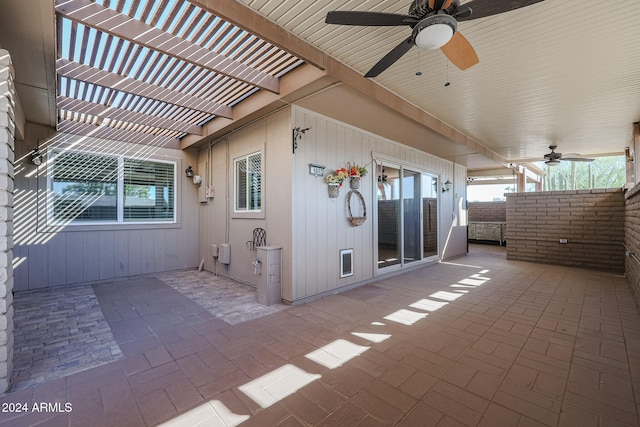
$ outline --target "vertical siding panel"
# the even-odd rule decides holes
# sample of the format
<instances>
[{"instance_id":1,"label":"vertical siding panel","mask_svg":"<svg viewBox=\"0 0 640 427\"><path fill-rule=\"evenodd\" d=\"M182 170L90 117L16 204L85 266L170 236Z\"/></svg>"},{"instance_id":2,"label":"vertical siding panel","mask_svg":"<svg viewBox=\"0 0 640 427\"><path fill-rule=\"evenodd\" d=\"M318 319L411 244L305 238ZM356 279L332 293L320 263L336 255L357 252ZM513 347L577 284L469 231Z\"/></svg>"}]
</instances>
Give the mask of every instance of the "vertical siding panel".
<instances>
[{"instance_id":1,"label":"vertical siding panel","mask_svg":"<svg viewBox=\"0 0 640 427\"><path fill-rule=\"evenodd\" d=\"M83 260L83 237L82 233L70 232L65 233L67 242L66 247L66 262L64 268L66 269L67 279L67 283L71 284L83 282L84 278L83 267L83 263L78 261Z\"/></svg>"},{"instance_id":2,"label":"vertical siding panel","mask_svg":"<svg viewBox=\"0 0 640 427\"><path fill-rule=\"evenodd\" d=\"M48 286L63 285L67 283L67 278L66 268L67 261L66 256L67 252L66 245L66 233L58 233L48 241L46 246L48 250Z\"/></svg>"},{"instance_id":3,"label":"vertical siding panel","mask_svg":"<svg viewBox=\"0 0 640 427\"><path fill-rule=\"evenodd\" d=\"M163 229L153 230L153 239L154 251L153 249L154 258L152 272L159 272L166 271L166 259L167 247L166 230ZM173 241L172 244L176 244Z\"/></svg>"},{"instance_id":4,"label":"vertical siding panel","mask_svg":"<svg viewBox=\"0 0 640 427\"><path fill-rule=\"evenodd\" d=\"M103 231L99 233L99 243L100 247L99 254L99 260L100 264L99 269L99 276L101 280L109 279L115 277L115 263L114 240L114 231Z\"/></svg>"},{"instance_id":5,"label":"vertical siding panel","mask_svg":"<svg viewBox=\"0 0 640 427\"><path fill-rule=\"evenodd\" d=\"M24 245L14 246L13 252L14 256L14 262L22 261L13 268L14 287L15 291L29 290L29 264L27 261L29 254L28 246Z\"/></svg>"},{"instance_id":6,"label":"vertical siding panel","mask_svg":"<svg viewBox=\"0 0 640 427\"><path fill-rule=\"evenodd\" d=\"M337 241L340 234L338 219L338 205L344 201L344 188L341 188L338 198L331 199L327 196L325 199L326 237L319 237L319 242L323 242L324 250L321 255L323 264L329 268L319 268L318 292L325 292L329 289L333 288L338 276L338 268L335 263L337 248ZM339 128L335 123L327 122L327 133L326 150L329 160L329 173L333 173L336 168L340 168L339 162L340 148L338 143L339 135ZM313 257L313 253L308 255Z\"/></svg>"},{"instance_id":7,"label":"vertical siding panel","mask_svg":"<svg viewBox=\"0 0 640 427\"><path fill-rule=\"evenodd\" d=\"M129 275L139 275L146 271L143 267L142 242L143 237L141 230L134 230L127 232L128 244L128 255L127 266Z\"/></svg>"},{"instance_id":8,"label":"vertical siding panel","mask_svg":"<svg viewBox=\"0 0 640 427\"><path fill-rule=\"evenodd\" d=\"M29 263L29 289L34 289L48 286L47 274L48 270L48 251L46 246L42 244L32 244L29 248L29 254L27 259Z\"/></svg>"},{"instance_id":9,"label":"vertical siding panel","mask_svg":"<svg viewBox=\"0 0 640 427\"><path fill-rule=\"evenodd\" d=\"M82 232L83 266L83 281L85 282L96 281L100 279L100 232Z\"/></svg>"},{"instance_id":10,"label":"vertical siding panel","mask_svg":"<svg viewBox=\"0 0 640 427\"><path fill-rule=\"evenodd\" d=\"M299 205L298 218L305 239L300 241L301 246L300 251L308 252L308 247L313 245L318 241L320 230L317 222L319 206L323 198L322 190L326 188L323 177L312 177L306 169L306 176L300 180L300 184L307 184L299 188L300 201ZM311 116L305 116L305 123L313 121L312 144L305 153L305 164L309 163L325 165L325 159L319 158L319 152L326 137L325 128L320 120L316 120ZM302 259L304 265L301 277L318 277L317 263L307 257ZM316 293L316 283L312 283L310 287L304 290L304 295L308 295ZM314 281L301 280L300 283L306 283ZM303 166L300 171L305 174L305 169Z\"/></svg>"},{"instance_id":11,"label":"vertical siding panel","mask_svg":"<svg viewBox=\"0 0 640 427\"><path fill-rule=\"evenodd\" d=\"M185 251L183 240L177 229L167 229L165 233L166 239L165 246L165 261L164 265L165 271L177 270L181 268L179 261L179 253L184 253Z\"/></svg>"},{"instance_id":12,"label":"vertical siding panel","mask_svg":"<svg viewBox=\"0 0 640 427\"><path fill-rule=\"evenodd\" d=\"M125 231L116 231L114 234L114 254L115 252L114 261L114 277L125 277L129 275L129 267L130 263L129 258L129 251L128 236L129 232Z\"/></svg>"},{"instance_id":13,"label":"vertical siding panel","mask_svg":"<svg viewBox=\"0 0 640 427\"><path fill-rule=\"evenodd\" d=\"M306 267L305 260L296 256L302 249L302 247L307 240L305 233L305 226L303 205L302 201L305 195L304 172L304 165L306 158L299 152L293 155L293 176L291 185L292 191L292 237L291 248L293 261L291 266L292 274L293 275L291 289L283 288L283 298L290 301L295 300L298 292L298 288L297 284L301 283L297 277L304 277L304 272ZM292 117L292 129L305 123L304 112L294 109L291 111ZM311 144L315 145L315 140L317 136L317 130L315 126L310 136L312 140Z\"/></svg>"},{"instance_id":14,"label":"vertical siding panel","mask_svg":"<svg viewBox=\"0 0 640 427\"><path fill-rule=\"evenodd\" d=\"M141 244L140 249L141 259L140 257L141 265L141 274L147 274L154 272L154 262L155 258L154 251L154 234L152 230L141 230L140 234L141 236Z\"/></svg>"}]
</instances>

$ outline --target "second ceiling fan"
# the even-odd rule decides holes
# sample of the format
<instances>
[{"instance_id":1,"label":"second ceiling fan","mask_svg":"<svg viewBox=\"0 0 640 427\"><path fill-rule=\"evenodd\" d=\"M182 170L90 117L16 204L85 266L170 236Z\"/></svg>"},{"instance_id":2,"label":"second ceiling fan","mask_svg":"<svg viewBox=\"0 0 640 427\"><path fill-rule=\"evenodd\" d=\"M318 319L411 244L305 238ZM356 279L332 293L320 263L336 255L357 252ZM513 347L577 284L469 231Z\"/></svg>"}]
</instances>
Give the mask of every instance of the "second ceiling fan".
<instances>
[{"instance_id":1,"label":"second ceiling fan","mask_svg":"<svg viewBox=\"0 0 640 427\"><path fill-rule=\"evenodd\" d=\"M366 73L364 77L376 77L399 59L415 45L422 48L429 49L440 48L450 61L462 70L468 69L479 62L478 56L468 40L457 31L457 22L481 18L495 15L534 4L544 0L473 0L463 5L457 0L414 0L411 4L407 14L363 11L329 11L325 23L356 26L409 26L412 30L411 35L394 48Z\"/></svg>"}]
</instances>

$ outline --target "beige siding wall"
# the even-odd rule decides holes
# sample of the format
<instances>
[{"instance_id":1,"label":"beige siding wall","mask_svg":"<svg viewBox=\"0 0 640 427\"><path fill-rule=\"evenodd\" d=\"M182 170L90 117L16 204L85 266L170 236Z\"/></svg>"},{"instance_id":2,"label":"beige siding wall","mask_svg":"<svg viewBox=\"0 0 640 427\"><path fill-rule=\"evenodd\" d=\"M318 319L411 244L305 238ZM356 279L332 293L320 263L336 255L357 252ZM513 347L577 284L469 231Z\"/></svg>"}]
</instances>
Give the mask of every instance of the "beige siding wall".
<instances>
[{"instance_id":1,"label":"beige siding wall","mask_svg":"<svg viewBox=\"0 0 640 427\"><path fill-rule=\"evenodd\" d=\"M448 179L453 183L452 191L441 193L438 214L440 219L439 236L439 252L446 258L466 253L466 213L463 209L466 192L466 168L314 113L297 107L293 111L293 127L311 128L303 137L293 158L293 182L292 189L293 211L292 286L290 292L283 296L289 300L297 300L324 293L371 279L377 274L375 258L375 232L376 194L373 158L403 164L413 169L440 175L440 184ZM321 177L315 177L309 174L309 163L326 166L325 176L338 168L346 166L348 162L366 165L370 172L362 181L359 190L364 197L367 209L367 221L357 228L349 224L346 204L348 184L344 185L337 199L330 199L327 194L327 186ZM354 275L340 279L340 250L353 248Z\"/></svg>"},{"instance_id":2,"label":"beige siding wall","mask_svg":"<svg viewBox=\"0 0 640 427\"><path fill-rule=\"evenodd\" d=\"M246 242L252 240L254 228L262 228L266 230L266 240L268 245L282 246L283 266L291 266L291 188L292 184L291 117L289 108L266 117L219 140L213 142L209 152L209 147L199 150L197 164L201 165L208 164L206 169L193 168L203 177L203 185L212 184L215 197L204 202L197 203L199 212L199 255L208 271L215 271L220 274L248 284L256 285L259 279L254 276L253 262L257 256L257 252L248 249ZM260 151L263 154L263 212L259 214L242 214L234 213L234 159ZM210 251L211 244L221 244L229 242L231 249L230 265L215 263ZM282 270L283 289L291 288L291 268Z\"/></svg>"},{"instance_id":3,"label":"beige siding wall","mask_svg":"<svg viewBox=\"0 0 640 427\"><path fill-rule=\"evenodd\" d=\"M282 298L293 302L370 280L376 275L374 236L375 195L372 153L397 162L414 166L421 170L441 175L441 183L448 179L455 183L452 191L442 194L438 205L439 225L439 251L453 257L466 252L466 213L462 210L465 188L466 168L448 162L297 107L290 107L265 117L212 143L198 152L196 163L202 168L195 171L203 177L203 185L212 184L215 198L198 203L199 258L204 259L204 269L256 286L258 282L252 263L258 254L245 247L256 227L265 228L267 244L282 246ZM309 175L309 163L326 166L325 176L348 162L366 165L370 172L362 181L360 191L365 199L368 220L357 228L349 224L346 201L348 190L346 183L337 199L330 199L323 178ZM263 151L263 183L264 209L261 214L243 215L234 212L234 158ZM340 279L340 249L353 249L354 263L354 276ZM231 259L228 265L215 261L211 254L211 244L230 243ZM292 131L294 127L310 128L298 142L296 153L292 153ZM352 207L359 210L354 197Z\"/></svg>"},{"instance_id":4,"label":"beige siding wall","mask_svg":"<svg viewBox=\"0 0 640 427\"><path fill-rule=\"evenodd\" d=\"M124 143L100 139L59 134L48 128L31 124L26 126L26 138L16 146L15 233L15 290L22 290L107 280L124 277L194 267L198 265L197 250L197 229L196 190L192 182L185 178L184 170L193 160L188 154L179 150ZM92 152L176 162L176 188L177 224L141 224L48 226L46 217L47 167L47 153L55 147L65 147ZM32 164L29 153L39 145L45 156L45 162L40 168Z\"/></svg>"},{"instance_id":5,"label":"beige siding wall","mask_svg":"<svg viewBox=\"0 0 640 427\"><path fill-rule=\"evenodd\" d=\"M623 192L619 189L599 190L595 189L528 193L507 193L507 259L547 263L618 272L624 271L624 253L625 209ZM568 239L566 244L560 243L560 239Z\"/></svg>"}]
</instances>

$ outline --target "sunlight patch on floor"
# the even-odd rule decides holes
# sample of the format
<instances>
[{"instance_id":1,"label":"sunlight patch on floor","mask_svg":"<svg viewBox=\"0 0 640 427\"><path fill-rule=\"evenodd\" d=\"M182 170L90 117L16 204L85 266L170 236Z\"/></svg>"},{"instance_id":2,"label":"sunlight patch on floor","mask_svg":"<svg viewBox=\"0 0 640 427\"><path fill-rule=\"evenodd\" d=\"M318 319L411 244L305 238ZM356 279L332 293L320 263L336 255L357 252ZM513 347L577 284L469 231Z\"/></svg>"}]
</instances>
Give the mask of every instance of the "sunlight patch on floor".
<instances>
[{"instance_id":1,"label":"sunlight patch on floor","mask_svg":"<svg viewBox=\"0 0 640 427\"><path fill-rule=\"evenodd\" d=\"M364 333L358 332L352 332L352 335L356 336L369 341L371 342L378 343L382 342L391 337L391 335L389 334Z\"/></svg>"},{"instance_id":2,"label":"sunlight patch on floor","mask_svg":"<svg viewBox=\"0 0 640 427\"><path fill-rule=\"evenodd\" d=\"M465 294L461 291L455 292L439 291L429 295L429 297L441 299L447 301L453 301L460 297L464 295Z\"/></svg>"},{"instance_id":3,"label":"sunlight patch on floor","mask_svg":"<svg viewBox=\"0 0 640 427\"><path fill-rule=\"evenodd\" d=\"M343 339L338 339L304 356L311 360L330 369L337 368L352 359L358 356L370 348L366 346L360 346Z\"/></svg>"},{"instance_id":4,"label":"sunlight patch on floor","mask_svg":"<svg viewBox=\"0 0 640 427\"><path fill-rule=\"evenodd\" d=\"M294 393L298 390L321 377L321 375L311 374L291 364L287 364L246 384L239 387L242 392L263 408L266 408Z\"/></svg>"},{"instance_id":5,"label":"sunlight patch on floor","mask_svg":"<svg viewBox=\"0 0 640 427\"><path fill-rule=\"evenodd\" d=\"M217 400L212 400L201 405L171 420L160 425L160 427L188 427L204 425L214 427L232 427L240 424L249 419L250 415L239 415L232 412L221 402Z\"/></svg>"},{"instance_id":6,"label":"sunlight patch on floor","mask_svg":"<svg viewBox=\"0 0 640 427\"><path fill-rule=\"evenodd\" d=\"M475 286L480 286L484 284L488 280L474 279L470 278L466 278L459 281L457 282L460 284Z\"/></svg>"},{"instance_id":7,"label":"sunlight patch on floor","mask_svg":"<svg viewBox=\"0 0 640 427\"><path fill-rule=\"evenodd\" d=\"M439 309L448 304L448 302L437 301L426 299L422 299L410 305L410 307L425 311L433 312Z\"/></svg>"},{"instance_id":8,"label":"sunlight patch on floor","mask_svg":"<svg viewBox=\"0 0 640 427\"><path fill-rule=\"evenodd\" d=\"M384 317L384 319L410 326L422 319L426 317L429 313L419 313L414 311L403 309L401 309L389 315Z\"/></svg>"}]
</instances>

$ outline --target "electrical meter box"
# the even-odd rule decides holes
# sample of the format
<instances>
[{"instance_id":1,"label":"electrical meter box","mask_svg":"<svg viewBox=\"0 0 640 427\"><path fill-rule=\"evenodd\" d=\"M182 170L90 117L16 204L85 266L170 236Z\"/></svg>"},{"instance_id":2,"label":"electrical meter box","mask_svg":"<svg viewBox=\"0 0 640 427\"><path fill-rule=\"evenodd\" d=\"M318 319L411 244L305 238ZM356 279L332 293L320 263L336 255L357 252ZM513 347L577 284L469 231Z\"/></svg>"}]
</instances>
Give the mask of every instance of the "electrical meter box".
<instances>
[{"instance_id":1,"label":"electrical meter box","mask_svg":"<svg viewBox=\"0 0 640 427\"><path fill-rule=\"evenodd\" d=\"M221 243L223 244L218 245L218 261L223 264L230 264L230 244L226 243Z\"/></svg>"}]
</instances>

